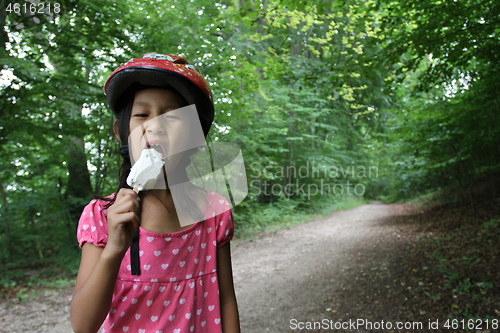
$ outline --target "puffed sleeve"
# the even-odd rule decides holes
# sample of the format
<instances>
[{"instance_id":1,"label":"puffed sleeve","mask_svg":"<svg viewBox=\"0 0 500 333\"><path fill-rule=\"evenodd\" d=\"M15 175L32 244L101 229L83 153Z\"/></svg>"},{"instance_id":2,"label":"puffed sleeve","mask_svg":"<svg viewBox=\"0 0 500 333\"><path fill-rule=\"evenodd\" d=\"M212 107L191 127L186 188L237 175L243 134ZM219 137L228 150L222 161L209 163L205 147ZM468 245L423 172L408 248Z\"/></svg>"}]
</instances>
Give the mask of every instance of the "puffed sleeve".
<instances>
[{"instance_id":1,"label":"puffed sleeve","mask_svg":"<svg viewBox=\"0 0 500 333\"><path fill-rule=\"evenodd\" d=\"M106 214L107 210L104 206L108 203L103 200L92 200L84 209L80 218L77 230L77 237L80 248L86 241L96 246L105 247L108 237Z\"/></svg>"},{"instance_id":2,"label":"puffed sleeve","mask_svg":"<svg viewBox=\"0 0 500 333\"><path fill-rule=\"evenodd\" d=\"M218 248L222 246L233 238L234 232L234 221L232 211L231 209L227 209L220 214L216 216L216 220L217 224L216 228L217 232L217 246Z\"/></svg>"}]
</instances>

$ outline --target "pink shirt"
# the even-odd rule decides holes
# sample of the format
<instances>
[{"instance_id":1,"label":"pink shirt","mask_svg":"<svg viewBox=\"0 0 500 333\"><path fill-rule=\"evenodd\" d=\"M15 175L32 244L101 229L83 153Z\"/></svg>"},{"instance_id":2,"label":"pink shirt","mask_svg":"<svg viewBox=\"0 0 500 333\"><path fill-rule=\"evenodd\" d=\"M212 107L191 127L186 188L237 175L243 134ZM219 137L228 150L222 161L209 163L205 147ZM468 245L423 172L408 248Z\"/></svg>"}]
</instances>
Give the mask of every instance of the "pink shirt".
<instances>
[{"instance_id":1,"label":"pink shirt","mask_svg":"<svg viewBox=\"0 0 500 333\"><path fill-rule=\"evenodd\" d=\"M166 234L154 233L141 228L139 235L140 275L131 275L130 258L130 248L122 260L115 287L110 311L104 323L103 332L108 333L120 332L141 333L221 332L221 321L216 249L232 239L234 232L233 216L226 199L217 193L208 191L208 201L203 210L206 220L194 224L185 230ZM93 200L85 207L80 219L77 234L80 248L85 241L104 248L107 242L106 200Z\"/></svg>"}]
</instances>

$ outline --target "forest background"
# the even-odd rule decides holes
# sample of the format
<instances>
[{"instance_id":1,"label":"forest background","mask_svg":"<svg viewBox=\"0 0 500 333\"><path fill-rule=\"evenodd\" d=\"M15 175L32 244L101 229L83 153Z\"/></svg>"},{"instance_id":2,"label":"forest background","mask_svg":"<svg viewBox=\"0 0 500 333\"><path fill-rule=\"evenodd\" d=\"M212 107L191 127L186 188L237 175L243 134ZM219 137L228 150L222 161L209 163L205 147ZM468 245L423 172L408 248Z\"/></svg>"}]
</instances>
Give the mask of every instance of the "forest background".
<instances>
[{"instance_id":1,"label":"forest background","mask_svg":"<svg viewBox=\"0 0 500 333\"><path fill-rule=\"evenodd\" d=\"M38 13L26 12L23 2L1 1L0 60L2 67L0 81L0 287L14 286L25 275L19 268L51 265L75 275L80 255L76 240L76 228L81 211L94 194L106 196L116 191L118 170L121 160L111 128L114 118L106 103L103 86L111 71L125 61L151 51L180 54L203 71L214 93L216 117L207 141L236 143L241 148L247 171L249 196L235 208L236 236L249 237L254 233L304 221L317 214L327 214L337 207L366 200L405 201L438 193L447 199L468 206L475 215L474 181L498 175L500 168L500 2L493 0L377 0L292 1L288 0L182 1L145 1L71 0L59 1L58 13L53 2L33 0ZM299 169L310 172L305 176L282 173L288 168ZM290 196L282 189L292 183ZM493 198L498 191L492 181Z\"/></svg>"}]
</instances>

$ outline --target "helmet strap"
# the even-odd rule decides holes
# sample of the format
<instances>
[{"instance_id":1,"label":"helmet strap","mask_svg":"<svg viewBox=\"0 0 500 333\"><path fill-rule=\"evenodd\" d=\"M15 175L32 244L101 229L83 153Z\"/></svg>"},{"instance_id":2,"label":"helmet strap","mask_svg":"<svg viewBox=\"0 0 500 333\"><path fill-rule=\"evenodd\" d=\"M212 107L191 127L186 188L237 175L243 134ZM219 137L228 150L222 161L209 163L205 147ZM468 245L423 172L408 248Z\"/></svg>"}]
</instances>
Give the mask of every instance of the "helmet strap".
<instances>
[{"instance_id":1,"label":"helmet strap","mask_svg":"<svg viewBox=\"0 0 500 333\"><path fill-rule=\"evenodd\" d=\"M139 227L137 227L134 234L130 248L131 273L133 275L140 275L140 271L139 246Z\"/></svg>"}]
</instances>

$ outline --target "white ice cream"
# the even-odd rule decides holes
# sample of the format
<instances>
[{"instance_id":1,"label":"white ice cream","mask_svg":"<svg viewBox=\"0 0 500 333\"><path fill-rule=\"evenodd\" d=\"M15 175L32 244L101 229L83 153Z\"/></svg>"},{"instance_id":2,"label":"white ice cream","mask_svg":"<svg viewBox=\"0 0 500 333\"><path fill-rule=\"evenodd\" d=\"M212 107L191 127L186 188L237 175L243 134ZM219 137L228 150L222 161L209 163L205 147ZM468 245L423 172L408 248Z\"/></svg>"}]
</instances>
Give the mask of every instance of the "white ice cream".
<instances>
[{"instance_id":1,"label":"white ice cream","mask_svg":"<svg viewBox=\"0 0 500 333\"><path fill-rule=\"evenodd\" d=\"M151 189L155 186L156 182L162 171L164 165L164 161L162 159L162 154L154 149L143 149L140 158L135 163L132 167L129 175L127 179L127 184L137 190L139 191Z\"/></svg>"}]
</instances>

